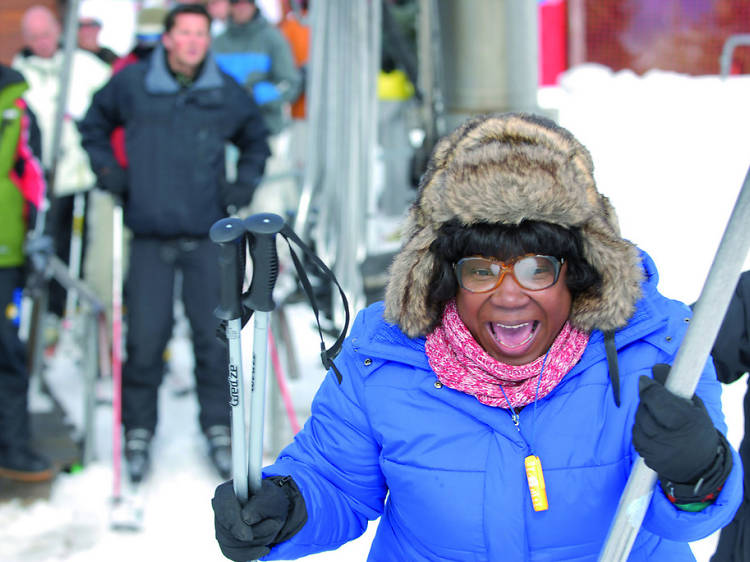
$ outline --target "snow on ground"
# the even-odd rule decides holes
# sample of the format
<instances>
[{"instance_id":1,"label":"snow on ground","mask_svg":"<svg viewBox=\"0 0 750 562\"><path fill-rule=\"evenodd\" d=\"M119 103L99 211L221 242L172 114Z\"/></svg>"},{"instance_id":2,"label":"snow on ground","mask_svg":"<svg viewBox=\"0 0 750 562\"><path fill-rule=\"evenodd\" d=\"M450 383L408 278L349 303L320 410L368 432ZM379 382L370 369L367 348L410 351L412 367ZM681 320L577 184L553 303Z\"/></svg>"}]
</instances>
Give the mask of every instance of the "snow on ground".
<instances>
[{"instance_id":1,"label":"snow on ground","mask_svg":"<svg viewBox=\"0 0 750 562\"><path fill-rule=\"evenodd\" d=\"M690 303L697 299L750 161L746 148L750 129L750 77L690 77L655 70L640 78L629 72L614 73L597 65L584 65L565 74L560 87L540 91L540 106L555 112L561 122L587 145L593 156L600 189L611 198L619 214L623 234L652 254L660 271L660 289L667 295ZM101 405L97 412L97 460L76 475L61 475L54 484L51 500L25 505L13 501L0 505L0 560L11 562L76 562L177 559L211 561L224 559L214 541L210 499L219 481L207 460L205 446L197 422L197 405L193 394L181 392L189 383L192 360L189 344L178 330L171 347L172 373L161 387L160 422L153 447L154 471L147 493L143 532L120 534L109 530L109 502L112 491L111 448L111 409ZM312 396L324 374L318 358L319 346L312 313L306 305L293 305L285 309L292 327L301 378L288 384L300 419L306 418ZM64 354L54 359L49 375L67 403L75 404L82 387L76 381L74 357ZM738 446L743 430L742 399L746 388L745 379L725 388L724 399L730 442ZM365 559L376 524L371 524L364 537L335 551L306 558L310 561L340 562ZM708 562L716 543L715 535L693 545L698 562Z\"/></svg>"}]
</instances>

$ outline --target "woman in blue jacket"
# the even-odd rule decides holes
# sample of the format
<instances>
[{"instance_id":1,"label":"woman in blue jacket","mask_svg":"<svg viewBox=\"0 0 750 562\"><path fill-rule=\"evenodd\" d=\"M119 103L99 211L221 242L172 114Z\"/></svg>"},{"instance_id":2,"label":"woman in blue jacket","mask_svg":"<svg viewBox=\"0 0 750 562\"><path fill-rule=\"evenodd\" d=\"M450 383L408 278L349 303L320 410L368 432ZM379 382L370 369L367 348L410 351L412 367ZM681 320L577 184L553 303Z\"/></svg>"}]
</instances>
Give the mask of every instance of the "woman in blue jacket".
<instances>
[{"instance_id":1,"label":"woman in blue jacket","mask_svg":"<svg viewBox=\"0 0 750 562\"><path fill-rule=\"evenodd\" d=\"M218 487L213 502L217 538L224 554L233 560L290 559L334 548L361 535L370 520L381 517L368 559L375 561L528 561L597 560L634 461L639 454L660 477L629 560L682 561L693 559L688 542L707 536L731 521L742 495L742 463L726 441L716 371L708 360L692 402L666 392L662 381L684 335L691 309L657 293L658 274L650 257L620 236L614 209L595 187L591 155L570 133L546 119L522 113L475 117L436 145L406 224L404 246L393 262L385 301L361 311L336 363L338 373L329 374L317 393L307 425L264 473L263 488L243 506L234 498L231 481Z\"/></svg>"}]
</instances>

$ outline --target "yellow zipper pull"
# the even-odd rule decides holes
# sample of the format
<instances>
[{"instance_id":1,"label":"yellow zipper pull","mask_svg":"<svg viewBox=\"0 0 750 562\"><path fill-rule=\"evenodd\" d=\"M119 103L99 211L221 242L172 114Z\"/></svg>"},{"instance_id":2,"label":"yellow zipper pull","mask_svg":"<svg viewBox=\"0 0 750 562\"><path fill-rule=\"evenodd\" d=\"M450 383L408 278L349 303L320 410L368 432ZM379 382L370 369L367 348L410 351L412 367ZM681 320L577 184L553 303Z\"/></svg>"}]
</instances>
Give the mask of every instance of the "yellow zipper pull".
<instances>
[{"instance_id":1,"label":"yellow zipper pull","mask_svg":"<svg viewBox=\"0 0 750 562\"><path fill-rule=\"evenodd\" d=\"M527 479L533 505L535 511L543 511L548 509L548 502L546 492L546 488L543 475L541 463L539 457L534 455L530 455L525 458L525 467Z\"/></svg>"}]
</instances>

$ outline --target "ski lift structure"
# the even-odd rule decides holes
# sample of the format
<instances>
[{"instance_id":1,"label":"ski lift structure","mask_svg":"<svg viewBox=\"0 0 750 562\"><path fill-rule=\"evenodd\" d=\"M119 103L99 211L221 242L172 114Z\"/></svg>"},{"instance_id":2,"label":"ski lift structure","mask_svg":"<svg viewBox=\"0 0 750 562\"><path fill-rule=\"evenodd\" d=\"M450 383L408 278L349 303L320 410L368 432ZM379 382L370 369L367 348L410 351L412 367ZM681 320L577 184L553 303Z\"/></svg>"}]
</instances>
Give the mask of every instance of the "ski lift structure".
<instances>
[{"instance_id":1,"label":"ski lift structure","mask_svg":"<svg viewBox=\"0 0 750 562\"><path fill-rule=\"evenodd\" d=\"M295 216L294 229L331 266L355 310L382 297L388 267L397 250L394 243L381 237L383 224L397 223L406 213L408 204L395 217L383 212L383 202L402 195L394 192L402 186L384 185L382 169L395 164L379 157L377 83L384 29L389 22L388 3L381 0L328 0L312 2L309 17L312 39L307 88L308 143L299 205ZM418 121L410 132L412 157L420 175L435 142L471 115L502 111L539 111L536 100L538 78L537 11L536 2L508 0L478 0L470 3L447 0L417 0L417 75L414 79ZM341 326L342 311L333 306L331 322Z\"/></svg>"}]
</instances>

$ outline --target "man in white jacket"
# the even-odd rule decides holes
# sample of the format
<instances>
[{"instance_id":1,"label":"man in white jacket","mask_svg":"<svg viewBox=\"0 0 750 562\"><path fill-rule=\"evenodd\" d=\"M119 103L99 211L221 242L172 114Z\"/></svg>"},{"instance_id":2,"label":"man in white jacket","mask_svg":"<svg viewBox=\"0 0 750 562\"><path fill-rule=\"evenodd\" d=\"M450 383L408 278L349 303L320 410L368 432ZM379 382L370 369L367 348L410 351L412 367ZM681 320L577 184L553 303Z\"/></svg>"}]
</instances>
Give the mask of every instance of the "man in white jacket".
<instances>
[{"instance_id":1,"label":"man in white jacket","mask_svg":"<svg viewBox=\"0 0 750 562\"><path fill-rule=\"evenodd\" d=\"M93 54L77 48L73 54L66 107L63 117L59 154L55 163L54 192L50 197L50 209L47 217L48 229L55 239L57 254L67 262L70 246L74 194L90 190L94 186L95 178L91 171L86 153L81 147L76 122L84 116L93 95L110 77L110 68ZM37 117L42 139L42 164L48 174L55 158L52 152L53 132L57 115L64 54L60 47L61 27L54 14L44 6L36 5L27 9L21 20L22 31L25 47L12 61L12 66L24 76L29 86L24 98ZM51 287L50 310L57 315L62 315L65 299L64 291L56 283Z\"/></svg>"}]
</instances>

